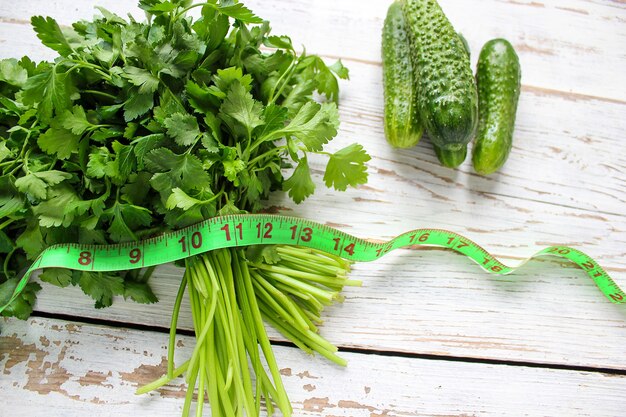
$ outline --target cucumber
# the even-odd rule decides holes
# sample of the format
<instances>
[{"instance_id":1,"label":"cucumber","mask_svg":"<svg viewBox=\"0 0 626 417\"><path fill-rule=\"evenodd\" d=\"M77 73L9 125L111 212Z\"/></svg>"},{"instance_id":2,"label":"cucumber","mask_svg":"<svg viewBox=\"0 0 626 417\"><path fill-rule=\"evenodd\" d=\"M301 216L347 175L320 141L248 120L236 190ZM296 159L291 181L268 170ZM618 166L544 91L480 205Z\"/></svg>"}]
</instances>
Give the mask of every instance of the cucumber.
<instances>
[{"instance_id":1,"label":"cucumber","mask_svg":"<svg viewBox=\"0 0 626 417\"><path fill-rule=\"evenodd\" d=\"M383 28L382 39L383 80L384 96L384 128L387 141L395 148L409 148L414 146L419 142L424 130L416 108L416 97L414 85L414 73L410 53L410 47L405 20L402 8L403 1L394 1L389 7Z\"/></svg>"},{"instance_id":2,"label":"cucumber","mask_svg":"<svg viewBox=\"0 0 626 417\"><path fill-rule=\"evenodd\" d=\"M466 38L463 36L461 32L458 32L457 34L461 40L463 44L465 50L468 56L468 58L471 58L471 53L469 45Z\"/></svg>"},{"instance_id":3,"label":"cucumber","mask_svg":"<svg viewBox=\"0 0 626 417\"><path fill-rule=\"evenodd\" d=\"M479 120L478 131L473 151L472 160L475 171L485 176L500 169L507 159L512 146L513 134L521 83L521 70L518 56L510 43L503 39L495 39L488 42L483 46L478 60L476 77L478 86L479 108Z\"/></svg>"},{"instance_id":4,"label":"cucumber","mask_svg":"<svg viewBox=\"0 0 626 417\"><path fill-rule=\"evenodd\" d=\"M471 140L475 132L477 124L478 104L477 92L468 54L462 41L435 0L406 0L404 7L405 17L407 21L410 40L412 61L417 74L417 106L425 128L434 144L444 150L459 150Z\"/></svg>"},{"instance_id":5,"label":"cucumber","mask_svg":"<svg viewBox=\"0 0 626 417\"><path fill-rule=\"evenodd\" d=\"M446 150L439 147L435 145L433 145L436 155L441 164L442 165L449 168L455 168L463 163L467 156L467 145L462 146L460 150ZM459 32L458 35L462 42L465 50L470 59L470 48L468 43L464 36Z\"/></svg>"},{"instance_id":6,"label":"cucumber","mask_svg":"<svg viewBox=\"0 0 626 417\"><path fill-rule=\"evenodd\" d=\"M434 149L437 157L441 164L442 165L449 168L455 168L462 164L466 158L467 154L467 145L462 146L461 149L452 151L443 149L434 145Z\"/></svg>"}]
</instances>

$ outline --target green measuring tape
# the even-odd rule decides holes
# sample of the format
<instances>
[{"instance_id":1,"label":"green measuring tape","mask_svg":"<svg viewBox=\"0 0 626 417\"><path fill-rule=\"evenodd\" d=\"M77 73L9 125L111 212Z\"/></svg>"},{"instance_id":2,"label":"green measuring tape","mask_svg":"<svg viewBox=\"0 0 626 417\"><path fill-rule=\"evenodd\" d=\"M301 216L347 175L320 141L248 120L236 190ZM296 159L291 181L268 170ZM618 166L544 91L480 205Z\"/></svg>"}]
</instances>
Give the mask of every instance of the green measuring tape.
<instances>
[{"instance_id":1,"label":"green measuring tape","mask_svg":"<svg viewBox=\"0 0 626 417\"><path fill-rule=\"evenodd\" d=\"M52 246L43 251L26 272L17 285L9 302L0 308L0 312L24 289L32 272L40 268L56 267L87 271L110 271L136 269L164 264L216 249L263 244L275 244L296 245L317 249L354 261L374 261L394 249L412 246L432 246L448 248L467 256L489 273L504 275L512 273L531 259L541 256L550 255L566 258L580 267L590 276L601 291L612 303L626 304L626 294L594 259L576 249L564 246L553 246L543 249L514 268L505 265L473 241L450 231L435 229L417 229L404 233L385 243L373 242L358 238L333 228L309 220L285 216L261 214L244 214L216 217L183 229L146 240L112 245L92 245L66 244Z\"/></svg>"}]
</instances>

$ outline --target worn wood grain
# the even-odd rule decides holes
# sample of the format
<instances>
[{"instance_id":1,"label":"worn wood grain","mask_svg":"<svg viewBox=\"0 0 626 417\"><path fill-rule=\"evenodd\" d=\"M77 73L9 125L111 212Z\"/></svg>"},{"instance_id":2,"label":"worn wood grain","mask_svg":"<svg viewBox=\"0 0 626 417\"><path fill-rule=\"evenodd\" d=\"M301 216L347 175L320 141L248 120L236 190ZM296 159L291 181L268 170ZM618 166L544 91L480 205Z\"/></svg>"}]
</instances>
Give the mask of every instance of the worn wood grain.
<instances>
[{"instance_id":1,"label":"worn wood grain","mask_svg":"<svg viewBox=\"0 0 626 417\"><path fill-rule=\"evenodd\" d=\"M623 393L626 388L626 377L595 373L381 356L365 354L345 353L350 365L343 369L316 358L312 358L293 348L275 347L276 354L284 381L294 407L294 416L354 417L477 416L519 416L522 409L525 416L575 416L614 417L622 414L624 404ZM137 397L132 394L136 388L162 375L165 370L166 340L165 334L69 323L64 321L35 318L27 322L11 321L0 322L3 331L0 337L0 394L3 404L0 414L4 416L28 416L45 414L49 416L115 415L168 416L180 414L186 385L178 380L153 394ZM189 356L193 345L191 338L181 337L177 356L182 359Z\"/></svg>"}]
</instances>

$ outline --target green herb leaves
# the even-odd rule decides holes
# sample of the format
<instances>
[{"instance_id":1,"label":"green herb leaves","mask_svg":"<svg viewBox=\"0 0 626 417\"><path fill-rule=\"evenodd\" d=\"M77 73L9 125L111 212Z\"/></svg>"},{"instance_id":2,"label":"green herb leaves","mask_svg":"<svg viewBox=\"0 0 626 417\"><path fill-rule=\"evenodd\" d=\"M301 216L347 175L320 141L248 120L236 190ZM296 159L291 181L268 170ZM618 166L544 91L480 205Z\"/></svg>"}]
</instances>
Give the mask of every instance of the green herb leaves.
<instances>
[{"instance_id":1,"label":"green herb leaves","mask_svg":"<svg viewBox=\"0 0 626 417\"><path fill-rule=\"evenodd\" d=\"M159 148L148 153L145 158L145 163L148 170L155 173L150 181L153 188L161 193L161 195L168 197L174 188L180 188L188 190L200 188L210 183L210 178L203 168L202 164L199 158L188 153L179 155L166 148Z\"/></svg>"},{"instance_id":2,"label":"green herb leaves","mask_svg":"<svg viewBox=\"0 0 626 417\"><path fill-rule=\"evenodd\" d=\"M308 197L314 193L315 185L311 177L310 171L306 156L300 160L300 161L290 178L287 179L283 184L283 190L288 192L289 196L297 203L304 201Z\"/></svg>"},{"instance_id":3,"label":"green herb leaves","mask_svg":"<svg viewBox=\"0 0 626 417\"><path fill-rule=\"evenodd\" d=\"M71 54L73 50L56 21L52 17L33 16L31 19L31 24L38 37L44 45L58 52L62 56L67 56Z\"/></svg>"},{"instance_id":4,"label":"green herb leaves","mask_svg":"<svg viewBox=\"0 0 626 417\"><path fill-rule=\"evenodd\" d=\"M324 176L324 182L329 187L333 186L336 189L342 191L346 190L348 186L356 186L360 184L364 184L367 180L367 176L365 162L369 161L370 157L365 151L361 145L353 144L331 155Z\"/></svg>"},{"instance_id":5,"label":"green herb leaves","mask_svg":"<svg viewBox=\"0 0 626 417\"><path fill-rule=\"evenodd\" d=\"M23 97L24 104L29 105L38 104L39 117L45 122L49 121L53 115L53 111L60 112L70 107L72 102L72 97L76 90L71 75L68 73L57 72L57 65L53 65L43 72L28 78L24 86Z\"/></svg>"},{"instance_id":6,"label":"green herb leaves","mask_svg":"<svg viewBox=\"0 0 626 417\"><path fill-rule=\"evenodd\" d=\"M270 26L242 4L228 0L203 2L198 20L184 14L196 6L189 0L140 0L139 5L149 16L148 22L128 21L99 7L102 16L61 28L52 17L35 16L30 21L40 41L60 54L53 62L33 63L29 58L0 60L0 251L9 258L0 267L0 293L9 286L15 276L47 246L65 241L103 244L132 241L204 220L215 215L259 210L273 191L283 190L298 204L314 193L316 181L308 165L314 153L316 165L328 161L323 180L326 185L341 190L366 182L367 153L357 144L332 154L323 149L338 133L339 79L347 79L348 71L339 61L329 66L319 56L296 53L289 37L270 35ZM43 272L43 280L61 286L78 285L102 307L109 305L117 294L143 303L156 300L146 283L129 274L115 271L107 274L73 273L60 269ZM13 312L24 318L35 298L33 286ZM293 168L287 179L283 177L286 168ZM321 103L314 96L327 99Z\"/></svg>"},{"instance_id":7,"label":"green herb leaves","mask_svg":"<svg viewBox=\"0 0 626 417\"><path fill-rule=\"evenodd\" d=\"M234 81L227 94L220 108L219 116L228 126L233 135L238 136L243 136L249 139L254 129L264 123L261 117L263 110L263 106L258 101L254 100L252 96L239 81Z\"/></svg>"},{"instance_id":8,"label":"green herb leaves","mask_svg":"<svg viewBox=\"0 0 626 417\"><path fill-rule=\"evenodd\" d=\"M74 153L78 152L78 145L80 136L76 135L70 131L62 128L50 128L38 137L37 142L41 150L62 160L67 159Z\"/></svg>"},{"instance_id":9,"label":"green herb leaves","mask_svg":"<svg viewBox=\"0 0 626 417\"><path fill-rule=\"evenodd\" d=\"M124 76L128 79L130 83L138 87L139 94L149 94L153 93L157 90L159 83L159 79L150 73L148 70L132 66L127 66L123 68Z\"/></svg>"},{"instance_id":10,"label":"green herb leaves","mask_svg":"<svg viewBox=\"0 0 626 417\"><path fill-rule=\"evenodd\" d=\"M63 181L72 177L72 175L68 173L55 170L31 173L19 178L15 181L15 185L19 191L25 194L29 194L34 197L40 200L45 200L47 196L47 189L51 186L58 184Z\"/></svg>"},{"instance_id":11,"label":"green herb leaves","mask_svg":"<svg viewBox=\"0 0 626 417\"><path fill-rule=\"evenodd\" d=\"M339 123L339 117L336 106L332 103L325 103L321 105L311 101L303 105L295 116L285 128L273 133L274 137L283 135L288 136L293 136L300 140L309 151L321 151L324 145L337 134L337 130Z\"/></svg>"},{"instance_id":12,"label":"green herb leaves","mask_svg":"<svg viewBox=\"0 0 626 417\"><path fill-rule=\"evenodd\" d=\"M199 128L196 118L188 114L176 113L164 120L164 126L166 127L168 135L174 139L176 143L182 146L192 146L201 134Z\"/></svg>"}]
</instances>

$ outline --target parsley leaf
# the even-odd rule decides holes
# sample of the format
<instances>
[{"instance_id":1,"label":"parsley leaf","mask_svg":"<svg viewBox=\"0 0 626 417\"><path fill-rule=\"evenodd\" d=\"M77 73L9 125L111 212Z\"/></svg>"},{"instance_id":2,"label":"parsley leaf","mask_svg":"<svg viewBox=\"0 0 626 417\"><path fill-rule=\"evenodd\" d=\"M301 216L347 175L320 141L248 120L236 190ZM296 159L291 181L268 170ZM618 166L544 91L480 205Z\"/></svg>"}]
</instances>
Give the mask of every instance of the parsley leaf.
<instances>
[{"instance_id":1,"label":"parsley leaf","mask_svg":"<svg viewBox=\"0 0 626 417\"><path fill-rule=\"evenodd\" d=\"M311 178L308 162L306 157L300 159L299 163L290 178L284 181L283 186L283 190L288 192L289 196L297 203L300 203L305 200L308 196L312 195L315 189L315 185Z\"/></svg>"},{"instance_id":2,"label":"parsley leaf","mask_svg":"<svg viewBox=\"0 0 626 417\"><path fill-rule=\"evenodd\" d=\"M298 112L288 125L282 129L273 132L270 136L273 139L282 136L293 136L299 139L309 151L321 151L324 145L337 134L337 130L339 123L339 117L336 105L333 103L326 103L320 104L313 102L307 102Z\"/></svg>"},{"instance_id":3,"label":"parsley leaf","mask_svg":"<svg viewBox=\"0 0 626 417\"><path fill-rule=\"evenodd\" d=\"M47 153L53 155L62 160L67 159L74 153L78 152L78 145L80 137L68 130L61 128L49 128L46 132L40 135L37 141L40 148Z\"/></svg>"},{"instance_id":4,"label":"parsley leaf","mask_svg":"<svg viewBox=\"0 0 626 417\"><path fill-rule=\"evenodd\" d=\"M4 232L0 230L0 254L7 254L11 252L14 248L13 240L9 238Z\"/></svg>"},{"instance_id":5,"label":"parsley leaf","mask_svg":"<svg viewBox=\"0 0 626 417\"><path fill-rule=\"evenodd\" d=\"M262 117L263 107L260 102L254 100L252 96L239 82L234 81L220 109L219 117L229 126L231 132L237 136L242 136L242 131L245 132L245 136L250 138L252 131L263 123Z\"/></svg>"},{"instance_id":6,"label":"parsley leaf","mask_svg":"<svg viewBox=\"0 0 626 417\"><path fill-rule=\"evenodd\" d=\"M342 62L340 58L338 61L331 65L327 67L332 71L340 78L345 80L349 79L349 72L348 68L345 67Z\"/></svg>"},{"instance_id":7,"label":"parsley leaf","mask_svg":"<svg viewBox=\"0 0 626 417\"><path fill-rule=\"evenodd\" d=\"M125 182L129 176L136 168L137 161L133 150L133 146L129 145L124 145L117 141L116 141L111 144L116 156L115 159L115 178L120 182Z\"/></svg>"},{"instance_id":8,"label":"parsley leaf","mask_svg":"<svg viewBox=\"0 0 626 417\"><path fill-rule=\"evenodd\" d=\"M211 109L215 102L214 99L215 98L208 89L190 80L186 83L186 92L188 96L189 104L199 113L209 113Z\"/></svg>"},{"instance_id":9,"label":"parsley leaf","mask_svg":"<svg viewBox=\"0 0 626 417\"><path fill-rule=\"evenodd\" d=\"M128 122L129 121L134 120L148 112L154 105L153 94L149 93L140 93L137 91L136 93L132 94L129 98L124 104L124 120Z\"/></svg>"},{"instance_id":10,"label":"parsley leaf","mask_svg":"<svg viewBox=\"0 0 626 417\"><path fill-rule=\"evenodd\" d=\"M45 245L44 238L42 234L41 229L37 223L31 222L27 226L27 228L16 238L16 246L24 250L28 259L32 260L36 258L43 249Z\"/></svg>"},{"instance_id":11,"label":"parsley leaf","mask_svg":"<svg viewBox=\"0 0 626 417\"><path fill-rule=\"evenodd\" d=\"M346 190L347 186L356 186L367 182L367 169L364 163L371 159L360 144L352 144L338 151L331 155L324 175L324 181L327 187L333 186L337 190L342 191Z\"/></svg>"},{"instance_id":12,"label":"parsley leaf","mask_svg":"<svg viewBox=\"0 0 626 417\"><path fill-rule=\"evenodd\" d=\"M87 120L86 114L83 108L79 105L75 105L72 110L66 110L57 118L63 128L70 131L76 135L81 135L87 130L94 127L92 123Z\"/></svg>"},{"instance_id":13,"label":"parsley leaf","mask_svg":"<svg viewBox=\"0 0 626 417\"><path fill-rule=\"evenodd\" d=\"M189 114L175 113L173 115L165 119L164 124L167 129L168 135L174 139L176 143L182 146L189 146L195 143L196 139L201 135L199 128L198 123L195 117Z\"/></svg>"},{"instance_id":14,"label":"parsley leaf","mask_svg":"<svg viewBox=\"0 0 626 417\"><path fill-rule=\"evenodd\" d=\"M63 268L46 268L38 277L43 281L62 288L69 286L72 282L72 273L70 270Z\"/></svg>"},{"instance_id":15,"label":"parsley leaf","mask_svg":"<svg viewBox=\"0 0 626 417\"><path fill-rule=\"evenodd\" d=\"M11 58L0 60L0 81L2 81L17 87L22 87L26 82L28 77L28 73L19 63L16 59Z\"/></svg>"},{"instance_id":16,"label":"parsley leaf","mask_svg":"<svg viewBox=\"0 0 626 417\"><path fill-rule=\"evenodd\" d=\"M44 45L56 51L61 55L66 57L74 52L58 24L53 18L49 17L45 18L41 16L33 16L31 19L31 24L38 37Z\"/></svg>"},{"instance_id":17,"label":"parsley leaf","mask_svg":"<svg viewBox=\"0 0 626 417\"><path fill-rule=\"evenodd\" d=\"M179 208L184 210L188 210L197 205L201 204L201 201L197 199L190 196L179 188L174 188L166 203L166 207L169 209Z\"/></svg>"},{"instance_id":18,"label":"parsley leaf","mask_svg":"<svg viewBox=\"0 0 626 417\"><path fill-rule=\"evenodd\" d=\"M12 156L13 154L12 150L8 148L4 142L0 142L0 162Z\"/></svg>"},{"instance_id":19,"label":"parsley leaf","mask_svg":"<svg viewBox=\"0 0 626 417\"><path fill-rule=\"evenodd\" d=\"M74 190L69 186L61 184L48 189L48 199L40 203L32 208L33 212L38 216L40 226L45 227L57 227L61 226L68 227L74 219L73 213L67 210L73 203L79 199Z\"/></svg>"},{"instance_id":20,"label":"parsley leaf","mask_svg":"<svg viewBox=\"0 0 626 417\"><path fill-rule=\"evenodd\" d=\"M39 116L42 121L47 122L52 118L53 112L59 113L71 106L72 102L72 97L76 92L76 88L73 83L69 73L58 73L56 64L47 70L41 73L28 78L25 84L22 96L24 104L31 105L38 103Z\"/></svg>"},{"instance_id":21,"label":"parsley leaf","mask_svg":"<svg viewBox=\"0 0 626 417\"><path fill-rule=\"evenodd\" d=\"M95 308L102 308L112 305L113 300L113 296L125 294L124 279L118 275L108 273L83 271L80 276L78 283L83 292L91 297L96 301Z\"/></svg>"},{"instance_id":22,"label":"parsley leaf","mask_svg":"<svg viewBox=\"0 0 626 417\"><path fill-rule=\"evenodd\" d=\"M138 92L141 94L150 94L154 93L157 89L159 84L159 79L156 77L148 70L132 66L125 66L124 69L124 76L135 86L139 87Z\"/></svg>"},{"instance_id":23,"label":"parsley leaf","mask_svg":"<svg viewBox=\"0 0 626 417\"><path fill-rule=\"evenodd\" d=\"M166 148L159 148L148 153L145 158L146 168L154 174L150 181L153 188L161 193L162 198L165 203L174 188L180 188L184 190L198 189L206 186L211 183L208 175L204 170L201 162L197 157L188 153L181 155L176 154Z\"/></svg>"},{"instance_id":24,"label":"parsley leaf","mask_svg":"<svg viewBox=\"0 0 626 417\"><path fill-rule=\"evenodd\" d=\"M238 67L230 67L223 69L218 69L217 74L212 77L214 84L209 90L215 95L220 98L225 98L227 93L234 82L238 82L244 87L246 91L250 91L252 86L253 77L249 74L244 75L242 69Z\"/></svg>"},{"instance_id":25,"label":"parsley leaf","mask_svg":"<svg viewBox=\"0 0 626 417\"><path fill-rule=\"evenodd\" d=\"M246 166L245 162L238 158L234 155L232 153L230 159L223 160L222 162L224 169L224 174L227 179L233 183L233 185L238 186L240 185L239 174L245 170Z\"/></svg>"},{"instance_id":26,"label":"parsley leaf","mask_svg":"<svg viewBox=\"0 0 626 417\"><path fill-rule=\"evenodd\" d=\"M262 19L257 16L249 9L242 4L238 3L233 5L220 5L218 9L220 13L236 19L242 22L247 23L263 23L263 19Z\"/></svg>"},{"instance_id":27,"label":"parsley leaf","mask_svg":"<svg viewBox=\"0 0 626 417\"><path fill-rule=\"evenodd\" d=\"M46 199L48 187L58 184L63 181L72 177L72 175L68 173L55 170L50 171L38 172L29 174L16 180L15 185L20 192L27 193L40 200Z\"/></svg>"},{"instance_id":28,"label":"parsley leaf","mask_svg":"<svg viewBox=\"0 0 626 417\"><path fill-rule=\"evenodd\" d=\"M124 203L116 202L114 206L104 211L103 216L106 219L111 219L110 226L107 230L112 240L118 242L131 241L138 240L134 232L140 227L150 225L152 219L150 210L142 207Z\"/></svg>"},{"instance_id":29,"label":"parsley leaf","mask_svg":"<svg viewBox=\"0 0 626 417\"><path fill-rule=\"evenodd\" d=\"M124 285L124 292L123 294L125 299L129 298L138 303L149 304L155 303L159 300L148 284L144 283L128 281Z\"/></svg>"},{"instance_id":30,"label":"parsley leaf","mask_svg":"<svg viewBox=\"0 0 626 417\"><path fill-rule=\"evenodd\" d=\"M3 316L14 316L20 319L25 320L29 317L32 312L36 297L36 293L42 288L38 283L28 283L20 295L4 310L0 314ZM8 279L8 280L0 284L0 305L4 305L11 297L15 288L19 281L19 277Z\"/></svg>"}]
</instances>

